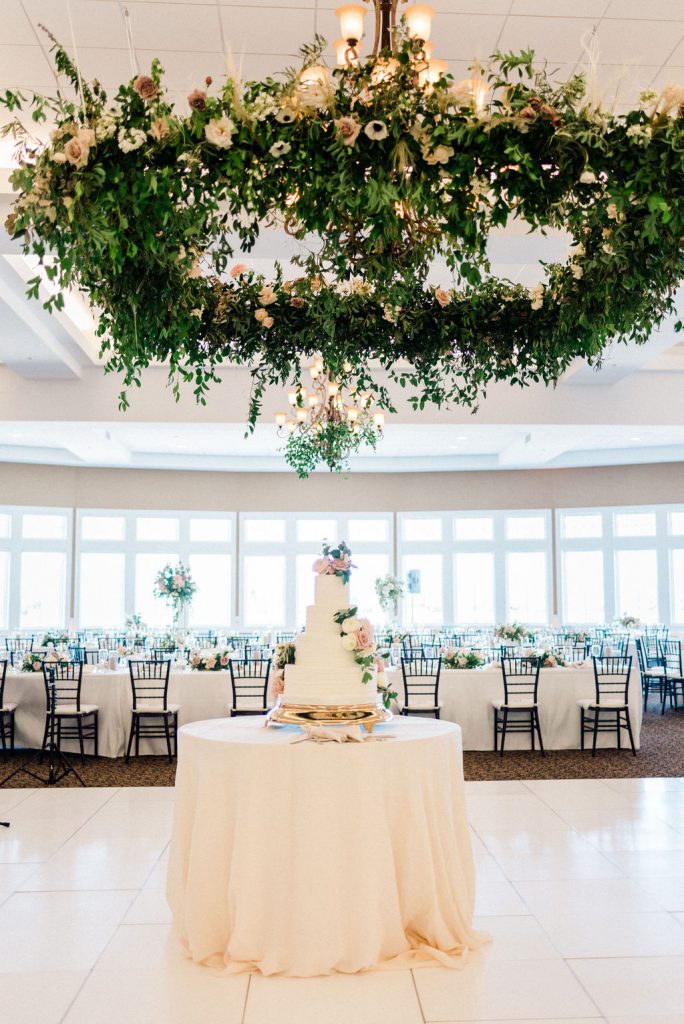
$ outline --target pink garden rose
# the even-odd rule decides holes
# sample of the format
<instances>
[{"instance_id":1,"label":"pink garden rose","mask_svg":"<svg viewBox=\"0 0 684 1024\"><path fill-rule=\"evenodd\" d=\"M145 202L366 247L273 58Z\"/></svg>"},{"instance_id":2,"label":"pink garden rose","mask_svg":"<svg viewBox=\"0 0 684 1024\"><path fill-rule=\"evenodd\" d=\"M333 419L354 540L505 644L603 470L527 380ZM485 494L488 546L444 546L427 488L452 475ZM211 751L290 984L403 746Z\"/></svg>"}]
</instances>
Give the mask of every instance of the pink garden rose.
<instances>
[{"instance_id":1,"label":"pink garden rose","mask_svg":"<svg viewBox=\"0 0 684 1024\"><path fill-rule=\"evenodd\" d=\"M320 557L315 560L312 567L313 571L322 575L329 573L331 564L329 560L325 557Z\"/></svg>"},{"instance_id":2,"label":"pink garden rose","mask_svg":"<svg viewBox=\"0 0 684 1024\"><path fill-rule=\"evenodd\" d=\"M221 665L225 668L228 664L230 659L227 655L223 655L220 660Z\"/></svg>"},{"instance_id":3,"label":"pink garden rose","mask_svg":"<svg viewBox=\"0 0 684 1024\"><path fill-rule=\"evenodd\" d=\"M173 579L174 586L181 588L185 583L185 576L178 574L174 574Z\"/></svg>"},{"instance_id":4,"label":"pink garden rose","mask_svg":"<svg viewBox=\"0 0 684 1024\"><path fill-rule=\"evenodd\" d=\"M231 269L229 273L232 278L237 278L242 275L246 273L248 269L246 265L241 263L236 263Z\"/></svg>"},{"instance_id":5,"label":"pink garden rose","mask_svg":"<svg viewBox=\"0 0 684 1024\"><path fill-rule=\"evenodd\" d=\"M360 619L360 628L359 628L356 635L359 648L366 649L372 646L373 642L373 629L368 619Z\"/></svg>"},{"instance_id":6,"label":"pink garden rose","mask_svg":"<svg viewBox=\"0 0 684 1024\"><path fill-rule=\"evenodd\" d=\"M205 666L207 670L213 670L218 660L213 656L211 656L205 659Z\"/></svg>"},{"instance_id":7,"label":"pink garden rose","mask_svg":"<svg viewBox=\"0 0 684 1024\"><path fill-rule=\"evenodd\" d=\"M158 94L158 87L150 76L144 75L139 75L135 80L133 84L133 89L142 99L147 101L152 99Z\"/></svg>"},{"instance_id":8,"label":"pink garden rose","mask_svg":"<svg viewBox=\"0 0 684 1024\"><path fill-rule=\"evenodd\" d=\"M349 567L349 555L343 555L342 557L338 558L332 560L332 571L346 571Z\"/></svg>"},{"instance_id":9,"label":"pink garden rose","mask_svg":"<svg viewBox=\"0 0 684 1024\"><path fill-rule=\"evenodd\" d=\"M274 687L276 693L281 695L284 691L284 669L277 669L273 676Z\"/></svg>"}]
</instances>

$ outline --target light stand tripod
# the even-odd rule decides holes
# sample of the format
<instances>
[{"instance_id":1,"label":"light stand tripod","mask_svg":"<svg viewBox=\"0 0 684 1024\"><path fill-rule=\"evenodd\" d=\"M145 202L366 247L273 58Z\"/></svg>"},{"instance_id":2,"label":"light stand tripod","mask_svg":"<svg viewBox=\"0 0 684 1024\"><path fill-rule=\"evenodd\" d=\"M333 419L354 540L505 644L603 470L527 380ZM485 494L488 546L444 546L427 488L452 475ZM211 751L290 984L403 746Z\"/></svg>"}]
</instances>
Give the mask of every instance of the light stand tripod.
<instances>
[{"instance_id":1,"label":"light stand tripod","mask_svg":"<svg viewBox=\"0 0 684 1024\"><path fill-rule=\"evenodd\" d=\"M49 728L47 745L39 753L40 758L47 753L47 776L41 775L27 767L27 762L19 766L0 782L0 787L5 785L18 774L23 773L35 779L43 785L48 786L56 785L69 774L73 774L83 788L87 785L58 746L55 739L56 721L56 687L54 667L46 666L50 678L48 683L49 701ZM0 824L9 827L9 822Z\"/></svg>"}]
</instances>

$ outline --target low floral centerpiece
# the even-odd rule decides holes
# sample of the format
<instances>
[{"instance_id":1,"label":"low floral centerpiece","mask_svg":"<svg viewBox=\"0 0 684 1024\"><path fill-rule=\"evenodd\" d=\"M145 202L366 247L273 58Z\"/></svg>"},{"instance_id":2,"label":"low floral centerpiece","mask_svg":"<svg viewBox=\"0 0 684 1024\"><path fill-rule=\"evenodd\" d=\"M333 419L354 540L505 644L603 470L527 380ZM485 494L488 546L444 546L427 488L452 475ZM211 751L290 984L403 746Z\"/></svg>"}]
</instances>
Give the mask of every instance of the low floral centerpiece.
<instances>
[{"instance_id":1,"label":"low floral centerpiece","mask_svg":"<svg viewBox=\"0 0 684 1024\"><path fill-rule=\"evenodd\" d=\"M519 642L525 639L528 635L528 631L520 624L515 622L508 624L504 624L497 626L494 630L494 635L496 638L504 641Z\"/></svg>"},{"instance_id":2,"label":"low floral centerpiece","mask_svg":"<svg viewBox=\"0 0 684 1024\"><path fill-rule=\"evenodd\" d=\"M619 624L626 629L635 630L639 628L640 624L640 620L633 615L623 614L619 620Z\"/></svg>"},{"instance_id":3,"label":"low floral centerpiece","mask_svg":"<svg viewBox=\"0 0 684 1024\"><path fill-rule=\"evenodd\" d=\"M68 645L70 642L70 638L68 634L63 632L55 632L53 633L46 633L41 640L41 646L47 647L49 646Z\"/></svg>"},{"instance_id":4,"label":"low floral centerpiece","mask_svg":"<svg viewBox=\"0 0 684 1024\"><path fill-rule=\"evenodd\" d=\"M541 660L541 668L551 668L564 667L566 663L564 656L558 651L547 648L540 652Z\"/></svg>"},{"instance_id":5,"label":"low floral centerpiece","mask_svg":"<svg viewBox=\"0 0 684 1024\"><path fill-rule=\"evenodd\" d=\"M487 660L481 652L471 648L442 648L440 652L443 667L447 669L453 670L474 669L483 667Z\"/></svg>"},{"instance_id":6,"label":"low floral centerpiece","mask_svg":"<svg viewBox=\"0 0 684 1024\"><path fill-rule=\"evenodd\" d=\"M227 648L211 648L209 649L196 649L191 652L190 657L190 668L194 671L217 671L226 670L228 667L232 651Z\"/></svg>"},{"instance_id":7,"label":"low floral centerpiece","mask_svg":"<svg viewBox=\"0 0 684 1024\"><path fill-rule=\"evenodd\" d=\"M57 651L56 649L52 648L47 655L34 651L26 652L23 657L21 668L21 672L40 672L44 664L51 664L66 663L70 661L70 657L66 654Z\"/></svg>"}]
</instances>

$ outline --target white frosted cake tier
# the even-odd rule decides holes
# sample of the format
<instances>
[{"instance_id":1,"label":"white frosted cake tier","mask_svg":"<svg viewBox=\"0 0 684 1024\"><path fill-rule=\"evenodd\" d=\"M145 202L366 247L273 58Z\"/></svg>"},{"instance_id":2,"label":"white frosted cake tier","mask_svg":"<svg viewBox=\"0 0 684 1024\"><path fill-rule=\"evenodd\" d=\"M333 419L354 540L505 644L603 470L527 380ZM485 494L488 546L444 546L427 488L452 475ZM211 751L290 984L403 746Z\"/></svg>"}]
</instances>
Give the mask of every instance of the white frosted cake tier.
<instances>
[{"instance_id":1,"label":"white frosted cake tier","mask_svg":"<svg viewBox=\"0 0 684 1024\"><path fill-rule=\"evenodd\" d=\"M354 663L352 668L331 670L324 664L317 668L306 668L295 665L286 666L283 697L285 703L303 705L343 706L375 704L378 699L375 669L372 681L366 684L361 682L362 669Z\"/></svg>"},{"instance_id":2,"label":"white frosted cake tier","mask_svg":"<svg viewBox=\"0 0 684 1024\"><path fill-rule=\"evenodd\" d=\"M342 706L377 703L376 670L370 683L361 683L363 669L356 664L353 653L345 650L341 641L341 628L334 618L337 612L350 606L349 587L340 577L333 575L319 575L315 578L314 604L306 609L306 630L296 641L296 664L285 667L283 701L288 704Z\"/></svg>"}]
</instances>

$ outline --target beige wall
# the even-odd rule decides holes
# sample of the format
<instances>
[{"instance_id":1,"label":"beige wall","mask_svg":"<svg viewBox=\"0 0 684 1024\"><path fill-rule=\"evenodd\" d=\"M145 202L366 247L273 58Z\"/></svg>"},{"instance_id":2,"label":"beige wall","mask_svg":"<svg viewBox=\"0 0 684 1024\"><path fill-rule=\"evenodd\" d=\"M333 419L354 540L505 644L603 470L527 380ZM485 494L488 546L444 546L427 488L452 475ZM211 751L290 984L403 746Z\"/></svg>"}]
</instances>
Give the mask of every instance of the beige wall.
<instances>
[{"instance_id":1,"label":"beige wall","mask_svg":"<svg viewBox=\"0 0 684 1024\"><path fill-rule=\"evenodd\" d=\"M684 503L684 463L599 468L526 471L430 473L418 474L319 474L300 482L293 474L186 472L148 470L76 468L0 463L0 504L71 507L259 511L401 511L516 508L540 508Z\"/></svg>"}]
</instances>

